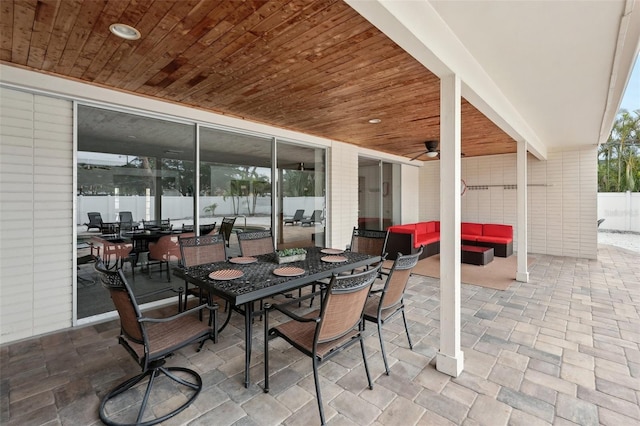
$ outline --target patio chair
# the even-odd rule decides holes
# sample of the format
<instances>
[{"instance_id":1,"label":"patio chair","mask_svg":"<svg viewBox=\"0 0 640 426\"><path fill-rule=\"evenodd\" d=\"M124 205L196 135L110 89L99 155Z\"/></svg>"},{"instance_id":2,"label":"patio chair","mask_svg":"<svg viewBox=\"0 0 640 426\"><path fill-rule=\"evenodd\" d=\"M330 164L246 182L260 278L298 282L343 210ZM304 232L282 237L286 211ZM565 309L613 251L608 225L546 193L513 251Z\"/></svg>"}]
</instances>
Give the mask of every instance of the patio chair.
<instances>
[{"instance_id":1,"label":"patio chair","mask_svg":"<svg viewBox=\"0 0 640 426\"><path fill-rule=\"evenodd\" d=\"M225 243L223 235L202 235L200 236L180 237L179 242L182 266L188 268L209 263L226 261L227 257ZM185 296L183 309L187 309L187 299L188 295L192 295L198 298L201 305L203 301L209 300L209 295L207 291L197 287L190 287L185 280Z\"/></svg>"},{"instance_id":2,"label":"patio chair","mask_svg":"<svg viewBox=\"0 0 640 426\"><path fill-rule=\"evenodd\" d=\"M219 230L219 234L224 235L227 247L229 247L230 242L230 238L236 218L234 217L223 217Z\"/></svg>"},{"instance_id":3,"label":"patio chair","mask_svg":"<svg viewBox=\"0 0 640 426\"><path fill-rule=\"evenodd\" d=\"M273 235L271 229L270 230L243 232L239 232L237 235L241 256L255 256L265 254L274 253L275 249Z\"/></svg>"},{"instance_id":4,"label":"patio chair","mask_svg":"<svg viewBox=\"0 0 640 426\"><path fill-rule=\"evenodd\" d=\"M84 223L85 226L87 226L87 231L94 229L102 230L103 223L104 223L102 218L101 217L101 213L97 212L89 212L87 213L89 221L88 223Z\"/></svg>"},{"instance_id":5,"label":"patio chair","mask_svg":"<svg viewBox=\"0 0 640 426\"><path fill-rule=\"evenodd\" d=\"M321 223L322 221L322 210L314 210L314 211L310 217L306 219L302 219L301 222L301 226L309 225L310 226L314 225L316 223Z\"/></svg>"},{"instance_id":6,"label":"patio chair","mask_svg":"<svg viewBox=\"0 0 640 426\"><path fill-rule=\"evenodd\" d=\"M198 235L206 235L212 233L215 229L216 225L216 221L212 224L203 224L199 225L200 234ZM182 233L193 232L194 232L194 225L192 225L182 224Z\"/></svg>"},{"instance_id":7,"label":"patio chair","mask_svg":"<svg viewBox=\"0 0 640 426\"><path fill-rule=\"evenodd\" d=\"M141 367L142 372L118 385L101 400L99 411L100 420L109 425L134 424L153 425L165 421L181 412L195 401L202 388L202 378L196 371L178 366L165 367L165 359L187 345L204 342L209 339L217 342L217 306L203 305L167 318L151 318L143 316L130 286L121 270L115 271L108 270L99 259L95 266L102 284L109 292L120 318L121 329L118 341ZM200 321L197 314L207 309L213 319L210 324ZM162 403L174 392L180 403L167 405ZM149 378L144 392L136 385ZM123 410L123 403L131 404L135 410ZM165 410L161 411L163 406L170 406L169 411ZM154 405L147 410L147 406L150 401Z\"/></svg>"},{"instance_id":8,"label":"patio chair","mask_svg":"<svg viewBox=\"0 0 640 426\"><path fill-rule=\"evenodd\" d=\"M206 235L210 234L213 235L214 232L216 227L216 222L211 223L213 224L203 224L199 225L200 235Z\"/></svg>"},{"instance_id":9,"label":"patio chair","mask_svg":"<svg viewBox=\"0 0 640 426\"><path fill-rule=\"evenodd\" d=\"M386 277L384 287L380 289L372 290L364 308L364 317L365 321L370 321L377 324L378 333L386 374L389 375L389 368L382 336L382 327L385 322L389 320L397 314L401 312L410 349L413 349L406 319L403 299L405 290L412 270L417 263L422 252L423 248L421 247L418 253L404 256L399 254Z\"/></svg>"},{"instance_id":10,"label":"patio chair","mask_svg":"<svg viewBox=\"0 0 640 426\"><path fill-rule=\"evenodd\" d=\"M120 231L130 231L139 227L139 222L134 222L132 213L129 211L121 211L119 213Z\"/></svg>"},{"instance_id":11,"label":"patio chair","mask_svg":"<svg viewBox=\"0 0 640 426\"><path fill-rule=\"evenodd\" d=\"M148 246L149 249L148 256L149 263L148 268L149 276L151 276L151 271L150 264L154 262L160 264L160 272L162 276L163 264L166 264L167 268L167 279L169 283L171 281L170 264L172 260L181 260L181 255L178 235L168 234L170 235L165 235L159 238L157 242L150 242Z\"/></svg>"},{"instance_id":12,"label":"patio chair","mask_svg":"<svg viewBox=\"0 0 640 426\"><path fill-rule=\"evenodd\" d=\"M378 274L378 267L357 274L340 276L334 275L326 288L322 290L323 302L319 311L315 311L301 317L288 310L282 305L265 304L264 337L264 362L265 374L264 392L269 392L269 341L279 336L301 352L312 358L312 365L321 424L325 424L318 370L320 364L328 360L353 344L360 343L363 360L369 387L374 388L369 372L362 333L363 327L363 309L372 285ZM275 327L269 328L269 312L276 310L288 316L291 320Z\"/></svg>"},{"instance_id":13,"label":"patio chair","mask_svg":"<svg viewBox=\"0 0 640 426\"><path fill-rule=\"evenodd\" d=\"M304 216L305 209L299 209L294 213L293 217L287 218L284 219L284 225L291 224L292 226L299 222L301 222Z\"/></svg>"},{"instance_id":14,"label":"patio chair","mask_svg":"<svg viewBox=\"0 0 640 426\"><path fill-rule=\"evenodd\" d=\"M388 237L388 231L362 229L354 227L351 242L349 248L350 251L360 253L376 256L381 256L383 262L386 257L386 248ZM389 270L385 268L383 271L381 268L381 274L387 274Z\"/></svg>"},{"instance_id":15,"label":"patio chair","mask_svg":"<svg viewBox=\"0 0 640 426\"><path fill-rule=\"evenodd\" d=\"M170 219L152 220L144 220L143 218L142 222L144 230L157 231L167 231L171 230L173 225L170 223Z\"/></svg>"},{"instance_id":16,"label":"patio chair","mask_svg":"<svg viewBox=\"0 0 640 426\"><path fill-rule=\"evenodd\" d=\"M135 255L131 253L133 248L133 244L129 243L124 240L119 238L113 239L107 239L97 236L93 236L90 243L92 257L100 257L106 269L122 269L125 262L130 263L133 277L135 277Z\"/></svg>"}]
</instances>

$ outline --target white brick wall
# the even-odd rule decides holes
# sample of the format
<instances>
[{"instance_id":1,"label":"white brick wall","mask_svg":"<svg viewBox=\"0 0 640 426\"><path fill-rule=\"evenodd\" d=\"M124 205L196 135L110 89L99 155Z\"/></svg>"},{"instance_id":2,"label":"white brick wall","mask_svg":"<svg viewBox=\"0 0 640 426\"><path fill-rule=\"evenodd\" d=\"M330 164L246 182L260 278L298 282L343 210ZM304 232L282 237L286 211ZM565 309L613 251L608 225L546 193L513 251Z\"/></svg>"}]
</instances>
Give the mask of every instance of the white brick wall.
<instances>
[{"instance_id":1,"label":"white brick wall","mask_svg":"<svg viewBox=\"0 0 640 426\"><path fill-rule=\"evenodd\" d=\"M331 214L331 227L327 232L330 237L326 244L335 248L344 248L351 243L352 229L357 226L358 214L358 148L352 145L334 142L329 153L329 172L330 180L329 184L330 192L328 196L328 207Z\"/></svg>"},{"instance_id":2,"label":"white brick wall","mask_svg":"<svg viewBox=\"0 0 640 426\"><path fill-rule=\"evenodd\" d=\"M596 147L574 151L550 153L547 161L540 161L530 155L528 161L528 250L533 253L590 258L595 259L597 255L597 174ZM501 185L516 185L516 154L506 154L496 156L476 157L462 160L462 177L468 186L491 185L486 189L468 190L462 200L462 221L486 223L506 223L514 226L514 237L517 237L517 210L515 189L504 189ZM439 220L439 162L427 162L420 171L421 194L420 199L420 220Z\"/></svg>"},{"instance_id":3,"label":"white brick wall","mask_svg":"<svg viewBox=\"0 0 640 426\"><path fill-rule=\"evenodd\" d=\"M72 102L0 88L0 343L70 327L72 318L72 282L73 260L72 243L73 167Z\"/></svg>"}]
</instances>

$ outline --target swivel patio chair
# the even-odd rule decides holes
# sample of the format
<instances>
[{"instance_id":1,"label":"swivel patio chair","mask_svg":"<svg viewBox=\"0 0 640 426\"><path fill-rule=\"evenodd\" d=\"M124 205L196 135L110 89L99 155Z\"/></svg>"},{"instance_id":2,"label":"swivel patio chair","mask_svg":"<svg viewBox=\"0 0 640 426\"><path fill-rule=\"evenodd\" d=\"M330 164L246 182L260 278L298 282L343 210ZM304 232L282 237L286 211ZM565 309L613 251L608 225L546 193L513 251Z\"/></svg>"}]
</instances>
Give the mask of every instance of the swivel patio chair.
<instances>
[{"instance_id":1,"label":"swivel patio chair","mask_svg":"<svg viewBox=\"0 0 640 426\"><path fill-rule=\"evenodd\" d=\"M423 249L421 247L418 253L404 256L399 254L386 277L386 281L384 287L380 289L372 290L364 308L364 320L373 322L377 324L378 332L382 355L387 376L389 374L389 369L382 334L382 328L385 322L389 320L398 313L402 314L405 330L409 344L410 349L413 348L406 320L403 297L412 270L418 261Z\"/></svg>"},{"instance_id":2,"label":"swivel patio chair","mask_svg":"<svg viewBox=\"0 0 640 426\"><path fill-rule=\"evenodd\" d=\"M264 391L269 393L269 341L279 336L283 338L295 348L312 358L312 365L321 423L325 425L325 420L318 371L319 365L328 360L353 344L360 343L363 360L369 388L373 388L366 357L362 332L363 328L363 309L372 285L378 274L378 267L353 275L333 276L327 287L321 291L323 295L323 302L319 311L315 311L301 317L288 310L282 305L273 305L265 304L264 337L264 361L265 375ZM288 316L292 320L269 329L269 315L274 309Z\"/></svg>"},{"instance_id":3,"label":"swivel patio chair","mask_svg":"<svg viewBox=\"0 0 640 426\"><path fill-rule=\"evenodd\" d=\"M294 213L293 217L287 218L284 219L284 225L291 224L292 226L302 221L304 214L305 210L303 209L299 209Z\"/></svg>"},{"instance_id":4,"label":"swivel patio chair","mask_svg":"<svg viewBox=\"0 0 640 426\"><path fill-rule=\"evenodd\" d=\"M125 381L112 390L102 399L99 409L100 420L108 425L121 425L125 424L152 425L165 421L181 412L195 401L202 388L202 379L196 371L178 366L165 367L165 359L177 351L188 345L204 342L208 339L217 342L217 306L203 305L167 318L152 318L143 316L130 286L121 270L115 271L108 270L99 258L95 266L102 284L109 292L120 317L121 328L118 341L142 368L141 373ZM162 409L163 403L174 393L179 397L180 405L167 411ZM210 324L199 320L197 313L207 309L213 319ZM148 382L144 390L143 383L148 377ZM132 408L123 410L126 405Z\"/></svg>"}]
</instances>

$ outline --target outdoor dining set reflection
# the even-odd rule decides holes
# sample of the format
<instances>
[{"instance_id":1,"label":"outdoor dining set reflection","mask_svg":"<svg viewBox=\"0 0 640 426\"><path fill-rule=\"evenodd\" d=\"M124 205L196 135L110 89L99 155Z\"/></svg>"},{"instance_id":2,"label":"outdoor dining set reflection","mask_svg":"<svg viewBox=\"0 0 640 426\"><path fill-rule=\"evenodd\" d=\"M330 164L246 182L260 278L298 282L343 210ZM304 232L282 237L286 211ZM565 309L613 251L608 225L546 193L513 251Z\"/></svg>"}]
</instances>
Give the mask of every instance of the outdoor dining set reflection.
<instances>
[{"instance_id":1,"label":"outdoor dining set reflection","mask_svg":"<svg viewBox=\"0 0 640 426\"><path fill-rule=\"evenodd\" d=\"M321 423L325 422L318 372L318 366L353 345L359 343L366 380L363 385L373 386L366 358L363 332L365 320L377 324L379 337L383 323L396 314L402 314L409 347L412 347L404 312L403 297L405 285L420 253L399 257L383 271L386 232L354 230L351 247L345 250L336 248L306 247L295 250L276 250L271 229L238 233L239 255L229 256L225 234L215 232L205 235L195 235L191 232L162 235L154 245L160 245L163 238L175 238L178 248L168 252L180 261L170 274L184 283L177 293L176 315L169 319L146 320L136 302L145 295L135 294L122 269L123 258L133 254L133 243L128 253L117 242L103 247L100 255L115 258L109 261L99 259L96 265L103 286L109 289L115 304L114 288L129 295L130 303L136 306L130 311L138 318L135 335L125 327L122 308L118 308L123 326L119 341L133 354L143 370L139 379L147 388L135 416L138 420L149 416L145 409L149 396L153 394L153 379L146 383L145 376L155 377L164 374L186 389L178 391L192 394L188 403L194 400L202 388L202 380L195 371L189 370L190 378L175 378L178 372L154 368L157 363L164 364L164 356L145 363L145 356L150 360L158 333L164 320L168 324L195 316L204 327L195 326L191 342L203 345L209 340L216 341L219 335L223 336L233 314L243 315L245 349L244 386L249 388L255 325L261 321L264 332L264 380L257 383L266 392L270 391L270 376L277 380L277 371L270 371L269 348L271 339L281 338L305 355L310 356ZM103 421L124 415L118 411L118 398L127 398L128 389L144 385L126 382L103 399L100 412ZM163 421L186 408L187 404L163 415L154 414L159 421ZM386 373L390 373L381 336L380 342ZM149 253L152 249L154 242L149 242ZM175 342L176 347L182 347L182 342Z\"/></svg>"}]
</instances>

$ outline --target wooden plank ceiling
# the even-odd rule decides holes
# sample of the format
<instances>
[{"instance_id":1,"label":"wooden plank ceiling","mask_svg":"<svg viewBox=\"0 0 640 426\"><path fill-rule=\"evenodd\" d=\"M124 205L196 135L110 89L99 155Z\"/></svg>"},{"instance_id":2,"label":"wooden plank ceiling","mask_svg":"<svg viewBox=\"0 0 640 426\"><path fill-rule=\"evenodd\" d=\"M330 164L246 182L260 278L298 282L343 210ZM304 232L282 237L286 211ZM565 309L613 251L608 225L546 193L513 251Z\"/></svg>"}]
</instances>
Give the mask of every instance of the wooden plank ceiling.
<instances>
[{"instance_id":1,"label":"wooden plank ceiling","mask_svg":"<svg viewBox=\"0 0 640 426\"><path fill-rule=\"evenodd\" d=\"M411 158L424 149L424 140L439 138L439 79L401 49L341 0L216 1L212 0L1 0L0 5L0 62L114 89L281 127ZM467 157L516 152L515 142L470 104L462 100L462 150ZM115 22L135 26L143 35L138 41L128 41L111 34L108 27ZM380 124L368 124L370 118L382 119Z\"/></svg>"}]
</instances>

